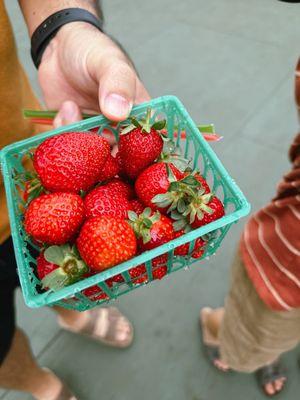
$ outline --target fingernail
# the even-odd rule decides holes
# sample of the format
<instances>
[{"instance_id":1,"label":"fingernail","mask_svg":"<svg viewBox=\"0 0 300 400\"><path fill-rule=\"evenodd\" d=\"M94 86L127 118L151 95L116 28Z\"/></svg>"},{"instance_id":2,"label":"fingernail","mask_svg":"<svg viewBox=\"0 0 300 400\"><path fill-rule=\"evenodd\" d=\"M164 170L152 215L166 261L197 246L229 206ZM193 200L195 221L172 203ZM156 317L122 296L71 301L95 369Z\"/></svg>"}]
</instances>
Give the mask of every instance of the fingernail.
<instances>
[{"instance_id":1,"label":"fingernail","mask_svg":"<svg viewBox=\"0 0 300 400\"><path fill-rule=\"evenodd\" d=\"M103 110L102 110L106 115L111 116L117 119L126 119L128 116L131 110L132 105L128 100L121 96L117 94L109 94L109 95L105 97L104 102Z\"/></svg>"}]
</instances>

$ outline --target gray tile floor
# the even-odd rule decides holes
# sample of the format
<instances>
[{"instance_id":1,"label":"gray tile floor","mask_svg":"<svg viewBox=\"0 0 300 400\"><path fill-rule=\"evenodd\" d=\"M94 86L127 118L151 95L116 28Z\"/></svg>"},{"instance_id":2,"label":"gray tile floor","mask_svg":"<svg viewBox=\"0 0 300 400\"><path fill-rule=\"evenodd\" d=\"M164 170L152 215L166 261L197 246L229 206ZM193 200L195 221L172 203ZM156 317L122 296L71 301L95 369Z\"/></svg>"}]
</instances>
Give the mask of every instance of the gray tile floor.
<instances>
[{"instance_id":1,"label":"gray tile floor","mask_svg":"<svg viewBox=\"0 0 300 400\"><path fill-rule=\"evenodd\" d=\"M172 0L133 0L126 3L122 0L104 0L107 30L121 41L132 56L140 73L152 95L174 94L181 98L196 121L204 123L213 121L225 138L222 143L214 145L215 150L251 201L254 210L263 205L273 194L276 182L288 167L286 152L297 127L297 120L293 102L293 69L299 53L300 29L300 5L283 3L273 0L186 0L181 2ZM258 400L264 398L257 388L253 376L232 374L225 376L214 371L201 354L197 317L200 307L209 304L216 306L222 304L227 290L230 261L244 221L232 228L217 255L207 262L201 262L188 271L181 271L160 282L121 298L117 305L135 322L136 340L131 349L123 351L111 350L59 330L52 312L46 309L32 311L24 306L19 292L17 298L19 324L31 338L34 351L41 364L51 367L71 384L83 400L132 400L142 398L146 400L206 400L237 399ZM16 2L6 0L13 23L21 58L38 93L36 75L29 57L29 42ZM297 350L285 356L285 361L290 373L290 381L282 398L293 400L298 398L300 389ZM12 392L0 392L0 400L28 400L28 396Z\"/></svg>"}]
</instances>

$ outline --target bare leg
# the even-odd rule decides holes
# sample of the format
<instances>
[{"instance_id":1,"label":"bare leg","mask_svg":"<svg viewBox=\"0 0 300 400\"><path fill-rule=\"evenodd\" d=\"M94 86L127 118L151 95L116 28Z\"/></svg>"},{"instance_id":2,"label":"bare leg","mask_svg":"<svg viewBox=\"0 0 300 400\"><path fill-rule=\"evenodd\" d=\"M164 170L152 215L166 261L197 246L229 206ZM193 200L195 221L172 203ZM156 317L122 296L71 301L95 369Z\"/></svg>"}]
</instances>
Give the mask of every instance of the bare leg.
<instances>
[{"instance_id":1,"label":"bare leg","mask_svg":"<svg viewBox=\"0 0 300 400\"><path fill-rule=\"evenodd\" d=\"M207 317L206 322L206 326L209 331L216 341L218 341L220 328L224 317L225 309L223 308L219 308L212 311ZM287 378L283 377L281 378L274 381L276 382L266 384L264 388L267 394L272 395L277 394L275 393L280 392ZM221 360L215 360L214 365L219 369L226 372L229 368L229 366Z\"/></svg>"},{"instance_id":2,"label":"bare leg","mask_svg":"<svg viewBox=\"0 0 300 400\"><path fill-rule=\"evenodd\" d=\"M52 400L57 397L62 387L62 382L53 374L41 368L33 357L28 340L24 333L21 330L17 329L14 336L11 348L3 363L0 368L0 387L10 390L16 390L30 393L36 400Z\"/></svg>"}]
</instances>

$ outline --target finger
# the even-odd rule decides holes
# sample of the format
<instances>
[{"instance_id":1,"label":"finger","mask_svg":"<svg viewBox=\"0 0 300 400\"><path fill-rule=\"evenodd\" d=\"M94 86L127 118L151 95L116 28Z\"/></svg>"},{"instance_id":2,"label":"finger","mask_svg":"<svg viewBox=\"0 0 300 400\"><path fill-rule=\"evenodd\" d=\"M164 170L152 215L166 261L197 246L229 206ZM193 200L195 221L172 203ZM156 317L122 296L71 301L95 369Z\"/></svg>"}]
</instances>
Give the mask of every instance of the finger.
<instances>
[{"instance_id":1,"label":"finger","mask_svg":"<svg viewBox=\"0 0 300 400\"><path fill-rule=\"evenodd\" d=\"M54 127L57 128L62 126L80 121L82 118L81 112L78 106L75 102L71 101L64 101L60 107L58 112L53 122Z\"/></svg>"},{"instance_id":2,"label":"finger","mask_svg":"<svg viewBox=\"0 0 300 400\"><path fill-rule=\"evenodd\" d=\"M151 98L148 92L145 88L141 81L138 79L137 78L136 87L136 91L135 104L137 104L145 102L150 100Z\"/></svg>"},{"instance_id":3,"label":"finger","mask_svg":"<svg viewBox=\"0 0 300 400\"><path fill-rule=\"evenodd\" d=\"M130 112L135 99L136 91L136 74L132 67L122 60L116 59L109 63L107 65L101 72L99 78L99 101L101 112L109 119L115 121L121 121L127 118Z\"/></svg>"}]
</instances>

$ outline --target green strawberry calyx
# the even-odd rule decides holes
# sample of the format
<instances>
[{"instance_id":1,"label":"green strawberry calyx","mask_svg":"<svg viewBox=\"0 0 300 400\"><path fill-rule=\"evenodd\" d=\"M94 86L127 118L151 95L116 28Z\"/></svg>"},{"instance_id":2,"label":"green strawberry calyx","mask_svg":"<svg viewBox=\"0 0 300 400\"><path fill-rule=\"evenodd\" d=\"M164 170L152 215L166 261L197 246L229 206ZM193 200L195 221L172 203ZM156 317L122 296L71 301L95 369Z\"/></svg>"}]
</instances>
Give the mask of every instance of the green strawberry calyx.
<instances>
[{"instance_id":1,"label":"green strawberry calyx","mask_svg":"<svg viewBox=\"0 0 300 400\"><path fill-rule=\"evenodd\" d=\"M66 245L56 246L56 245L48 247L43 254L47 262L60 266L42 279L42 284L43 288L48 288L54 291L56 291L79 280L89 270L87 266L81 258L75 245L71 246L68 244L64 244Z\"/></svg>"},{"instance_id":2,"label":"green strawberry calyx","mask_svg":"<svg viewBox=\"0 0 300 400\"><path fill-rule=\"evenodd\" d=\"M176 179L170 167L167 165L168 173L168 177L170 184L167 192L154 196L152 201L158 208L167 208L167 213L171 213L171 218L174 220L173 225L175 232L184 229L186 233L191 230L191 225L195 220L195 218L202 219L205 213L213 214L213 210L208 206L214 195L211 193L205 193L205 190L200 182L196 178L197 171L190 172L187 176L179 180Z\"/></svg>"},{"instance_id":3,"label":"green strawberry calyx","mask_svg":"<svg viewBox=\"0 0 300 400\"><path fill-rule=\"evenodd\" d=\"M153 130L159 131L165 128L166 124L166 120L162 120L156 121L152 123L151 120L151 108L147 109L146 117L141 119L138 119L132 115L129 119L131 123L128 125L123 126L123 128L120 134L125 135L137 128L142 129L140 130L144 133L150 134L152 128ZM163 136L165 135L161 135L163 140L167 137Z\"/></svg>"},{"instance_id":4,"label":"green strawberry calyx","mask_svg":"<svg viewBox=\"0 0 300 400\"><path fill-rule=\"evenodd\" d=\"M24 188L23 193L23 199L27 205L34 199L41 195L41 194L45 192L45 190L42 185L40 180L35 172L27 171L26 171L22 173L16 173L14 176L15 180Z\"/></svg>"},{"instance_id":5,"label":"green strawberry calyx","mask_svg":"<svg viewBox=\"0 0 300 400\"><path fill-rule=\"evenodd\" d=\"M135 212L131 211L128 212L129 223L130 223L137 237L138 238L142 238L144 244L148 243L151 239L151 229L154 224L160 220L161 215L159 211L154 212L148 207L138 216Z\"/></svg>"},{"instance_id":6,"label":"green strawberry calyx","mask_svg":"<svg viewBox=\"0 0 300 400\"><path fill-rule=\"evenodd\" d=\"M191 161L191 160L187 159L180 154L180 150L179 149L175 147L174 143L171 139L170 141L165 143L163 152L160 155L157 161L158 162L162 162L166 164L173 164L179 171L184 172L188 168Z\"/></svg>"},{"instance_id":7,"label":"green strawberry calyx","mask_svg":"<svg viewBox=\"0 0 300 400\"><path fill-rule=\"evenodd\" d=\"M167 212L171 212L176 209L181 215L186 211L189 204L196 198L197 194L203 194L204 190L200 182L193 175L189 175L179 180L176 179L172 170L169 165L167 165L168 179L170 184L166 193L159 194L153 197L152 202L154 204L160 208L164 208L168 207Z\"/></svg>"}]
</instances>

